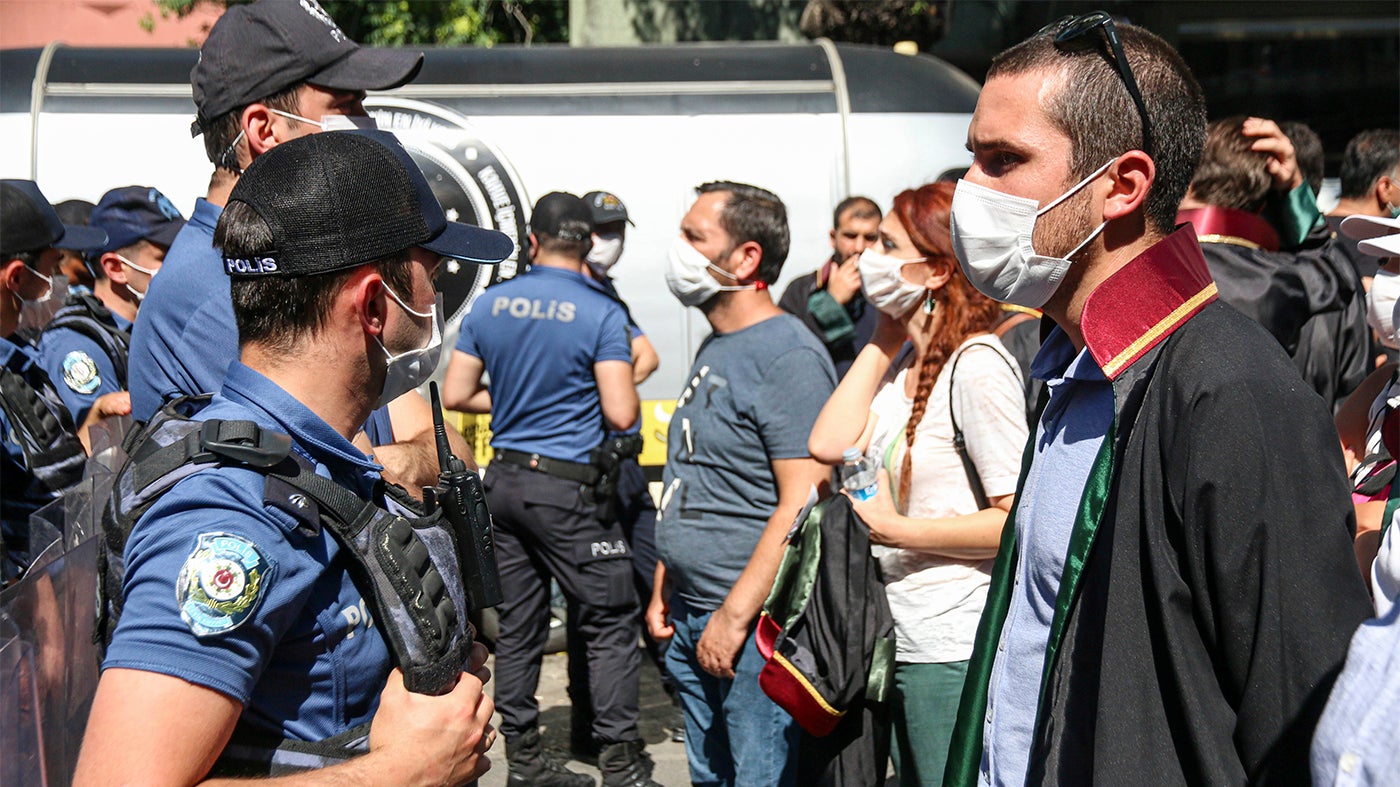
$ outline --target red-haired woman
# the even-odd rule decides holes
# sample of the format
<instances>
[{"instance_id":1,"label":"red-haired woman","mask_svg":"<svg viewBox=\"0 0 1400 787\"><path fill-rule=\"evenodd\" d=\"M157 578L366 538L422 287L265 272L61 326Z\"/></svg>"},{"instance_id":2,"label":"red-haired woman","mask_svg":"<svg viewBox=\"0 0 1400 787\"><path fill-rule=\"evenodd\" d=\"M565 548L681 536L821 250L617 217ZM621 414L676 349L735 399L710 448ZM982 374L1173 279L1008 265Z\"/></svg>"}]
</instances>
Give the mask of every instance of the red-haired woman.
<instances>
[{"instance_id":1,"label":"red-haired woman","mask_svg":"<svg viewBox=\"0 0 1400 787\"><path fill-rule=\"evenodd\" d=\"M962 686L1001 533L1013 500L1028 428L1019 366L991 331L999 316L999 305L979 293L966 279L952 251L948 226L953 184L934 183L900 193L880 226L881 250L869 249L860 258L863 291L882 314L874 338L862 351L818 417L808 445L814 458L839 465L845 449L854 446L883 463L878 496L853 505L869 528L885 581L897 637L897 663L892 711L895 766L901 785L940 785ZM969 473L953 443L955 417L986 502L980 505ZM900 353L908 339L914 352Z\"/></svg>"}]
</instances>

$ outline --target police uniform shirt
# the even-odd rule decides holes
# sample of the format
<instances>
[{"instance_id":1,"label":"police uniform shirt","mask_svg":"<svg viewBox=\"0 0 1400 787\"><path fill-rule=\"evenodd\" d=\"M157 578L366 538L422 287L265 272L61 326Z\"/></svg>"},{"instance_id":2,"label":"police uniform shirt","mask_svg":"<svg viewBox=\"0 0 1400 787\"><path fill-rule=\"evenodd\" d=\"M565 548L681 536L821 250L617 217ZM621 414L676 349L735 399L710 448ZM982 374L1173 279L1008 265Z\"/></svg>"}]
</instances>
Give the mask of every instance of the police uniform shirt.
<instances>
[{"instance_id":1,"label":"police uniform shirt","mask_svg":"<svg viewBox=\"0 0 1400 787\"><path fill-rule=\"evenodd\" d=\"M601 442L605 430L593 366L602 361L632 361L625 312L618 303L585 282L584 274L537 265L521 276L491 287L478 298L462 325L456 349L482 360L491 382L493 446L574 462L588 462L590 450Z\"/></svg>"},{"instance_id":2,"label":"police uniform shirt","mask_svg":"<svg viewBox=\"0 0 1400 787\"><path fill-rule=\"evenodd\" d=\"M159 276L152 278L132 340L129 377L133 418L147 421L165 401L180 396L219 391L230 362L238 358L238 337L232 309L229 277L224 273L221 254L213 244L215 226L223 208L200 198L185 226L176 236L164 260Z\"/></svg>"},{"instance_id":3,"label":"police uniform shirt","mask_svg":"<svg viewBox=\"0 0 1400 787\"><path fill-rule=\"evenodd\" d=\"M123 390L123 381L118 378L109 355L101 345L73 328L58 327L42 332L38 346L40 362L76 424L82 423L96 399L105 394ZM113 312L111 316L118 329L129 333L134 324Z\"/></svg>"},{"instance_id":4,"label":"police uniform shirt","mask_svg":"<svg viewBox=\"0 0 1400 787\"><path fill-rule=\"evenodd\" d=\"M391 665L387 646L349 575L337 541L323 528L314 533L286 512L264 503L264 476L243 467L224 467L198 472L176 484L137 524L126 547L125 607L103 666L163 673L218 691L244 704L242 721L256 729L299 740L322 740L370 720ZM339 433L270 380L235 361L220 393L196 418L248 419L293 437L295 451L315 464L316 471L367 498L380 469Z\"/></svg>"}]
</instances>

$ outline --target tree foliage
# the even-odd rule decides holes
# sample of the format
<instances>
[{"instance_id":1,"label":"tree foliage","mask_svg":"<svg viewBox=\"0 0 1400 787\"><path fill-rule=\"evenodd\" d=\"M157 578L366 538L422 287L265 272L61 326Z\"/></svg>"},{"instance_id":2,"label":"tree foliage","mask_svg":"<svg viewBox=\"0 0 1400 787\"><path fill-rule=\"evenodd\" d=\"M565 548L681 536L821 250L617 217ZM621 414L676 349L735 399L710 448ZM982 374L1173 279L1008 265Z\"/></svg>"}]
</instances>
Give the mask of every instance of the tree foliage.
<instances>
[{"instance_id":1,"label":"tree foliage","mask_svg":"<svg viewBox=\"0 0 1400 787\"><path fill-rule=\"evenodd\" d=\"M451 46L458 45L490 46L497 43L539 43L568 41L568 0L323 0L322 6L352 39L363 44L378 46L427 45ZM212 2L221 5L237 5L250 0L155 0L163 15L187 16L200 2Z\"/></svg>"},{"instance_id":2,"label":"tree foliage","mask_svg":"<svg viewBox=\"0 0 1400 787\"><path fill-rule=\"evenodd\" d=\"M924 51L941 39L945 31L949 4L948 0L809 0L800 20L800 30L810 38L824 36L840 41L886 45L891 45L902 40L915 40Z\"/></svg>"}]
</instances>

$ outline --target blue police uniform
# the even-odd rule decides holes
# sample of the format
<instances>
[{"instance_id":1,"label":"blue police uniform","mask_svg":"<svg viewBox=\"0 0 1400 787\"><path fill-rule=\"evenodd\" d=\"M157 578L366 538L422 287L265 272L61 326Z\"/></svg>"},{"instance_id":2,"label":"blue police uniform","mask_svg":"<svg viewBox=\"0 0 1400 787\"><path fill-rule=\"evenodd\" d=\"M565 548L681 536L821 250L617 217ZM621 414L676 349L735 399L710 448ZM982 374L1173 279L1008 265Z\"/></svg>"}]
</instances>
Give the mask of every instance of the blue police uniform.
<instances>
[{"instance_id":1,"label":"blue police uniform","mask_svg":"<svg viewBox=\"0 0 1400 787\"><path fill-rule=\"evenodd\" d=\"M184 395L218 392L230 363L238 358L238 338L231 300L229 277L224 272L221 254L213 244L214 230L223 209L202 198L168 250L159 275L152 279L141 310L141 319L133 331L129 375L133 418L147 421L165 401Z\"/></svg>"},{"instance_id":2,"label":"blue police uniform","mask_svg":"<svg viewBox=\"0 0 1400 787\"><path fill-rule=\"evenodd\" d=\"M588 633L587 652L595 715L593 738L603 744L637 739L639 653L636 593L631 580L631 552L617 523L599 523L587 478L590 451L601 443L606 433L593 367L597 362L631 360L626 316L621 305L589 284L581 273L537 265L523 275L487 289L464 319L456 349L481 360L491 380L493 447L497 452L483 482L495 525L498 568L505 602L499 606L500 634L496 644L496 704L503 717L501 729L510 742L538 724L538 704L534 696L547 629L550 576L554 577L576 606L580 629Z\"/></svg>"},{"instance_id":3,"label":"blue police uniform","mask_svg":"<svg viewBox=\"0 0 1400 787\"><path fill-rule=\"evenodd\" d=\"M54 488L36 476L29 464L22 447L24 439L4 408L0 408L0 533L3 540L5 560L0 566L0 580L12 578L36 556L29 543L29 518L34 512L58 498L63 490ZM32 348L0 337L0 368L19 376L37 395L37 399L63 427L71 429L72 423L63 411L63 406L39 364ZM70 457L55 457L73 465L72 471L62 476L74 483L80 478L83 458L80 447L75 447Z\"/></svg>"},{"instance_id":4,"label":"blue police uniform","mask_svg":"<svg viewBox=\"0 0 1400 787\"><path fill-rule=\"evenodd\" d=\"M38 347L40 361L54 387L76 423L82 423L96 399L104 394L124 390L126 381L120 378L107 351L97 342L75 329L64 327L54 327L44 331L40 337ZM132 322L112 312L110 316L114 328L129 334L133 326Z\"/></svg>"},{"instance_id":5,"label":"blue police uniform","mask_svg":"<svg viewBox=\"0 0 1400 787\"><path fill-rule=\"evenodd\" d=\"M339 543L324 527L313 533L284 511L264 502L264 476L248 468L225 466L202 470L176 484L137 523L126 546L125 607L103 665L167 674L217 691L243 704L241 723L252 730L299 740L319 741L371 720L391 664L389 651L348 571ZM314 413L266 377L235 361L219 393L195 419L243 419L292 436L294 451L315 465L316 472L368 499L380 468Z\"/></svg>"}]
</instances>

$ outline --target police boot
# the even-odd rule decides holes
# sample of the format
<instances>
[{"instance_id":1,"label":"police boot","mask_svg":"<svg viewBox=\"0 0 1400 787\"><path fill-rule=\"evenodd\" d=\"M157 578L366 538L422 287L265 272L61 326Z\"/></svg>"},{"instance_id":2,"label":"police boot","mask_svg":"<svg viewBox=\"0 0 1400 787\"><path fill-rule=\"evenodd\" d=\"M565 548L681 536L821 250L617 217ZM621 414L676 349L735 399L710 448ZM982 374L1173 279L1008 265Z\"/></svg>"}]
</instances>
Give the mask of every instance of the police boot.
<instances>
[{"instance_id":1,"label":"police boot","mask_svg":"<svg viewBox=\"0 0 1400 787\"><path fill-rule=\"evenodd\" d=\"M532 728L522 733L516 740L507 740L508 787L595 787L596 783L591 776L570 771L543 749L538 728Z\"/></svg>"},{"instance_id":2,"label":"police boot","mask_svg":"<svg viewBox=\"0 0 1400 787\"><path fill-rule=\"evenodd\" d=\"M640 740L633 740L604 745L598 757L598 766L602 774L604 787L663 787L651 779L654 763L646 752L644 743Z\"/></svg>"}]
</instances>

